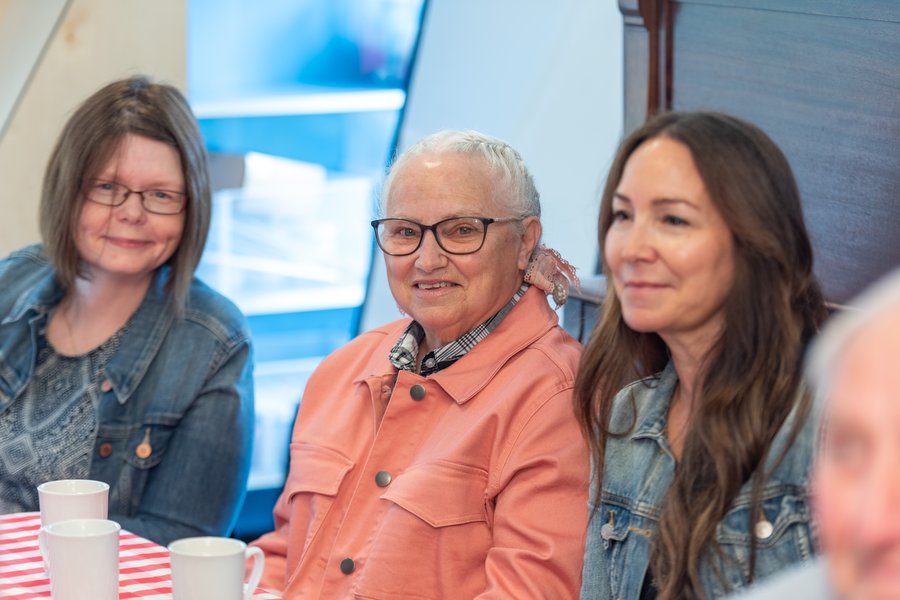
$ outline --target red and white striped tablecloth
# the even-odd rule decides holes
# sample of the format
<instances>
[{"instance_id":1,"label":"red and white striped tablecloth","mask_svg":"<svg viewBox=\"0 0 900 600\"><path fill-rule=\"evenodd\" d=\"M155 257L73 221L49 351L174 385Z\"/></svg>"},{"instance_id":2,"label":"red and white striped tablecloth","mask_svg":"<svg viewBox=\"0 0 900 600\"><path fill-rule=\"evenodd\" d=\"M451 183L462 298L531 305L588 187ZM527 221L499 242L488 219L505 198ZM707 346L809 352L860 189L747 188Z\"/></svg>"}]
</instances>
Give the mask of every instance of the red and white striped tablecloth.
<instances>
[{"instance_id":1,"label":"red and white striped tablecloth","mask_svg":"<svg viewBox=\"0 0 900 600\"><path fill-rule=\"evenodd\" d=\"M38 547L37 536L40 525L40 514L32 512L0 516L0 598L26 600L50 598L50 585ZM120 540L120 600L139 599L172 600L170 560L167 549L122 529ZM258 590L253 598L276 599L279 597Z\"/></svg>"}]
</instances>

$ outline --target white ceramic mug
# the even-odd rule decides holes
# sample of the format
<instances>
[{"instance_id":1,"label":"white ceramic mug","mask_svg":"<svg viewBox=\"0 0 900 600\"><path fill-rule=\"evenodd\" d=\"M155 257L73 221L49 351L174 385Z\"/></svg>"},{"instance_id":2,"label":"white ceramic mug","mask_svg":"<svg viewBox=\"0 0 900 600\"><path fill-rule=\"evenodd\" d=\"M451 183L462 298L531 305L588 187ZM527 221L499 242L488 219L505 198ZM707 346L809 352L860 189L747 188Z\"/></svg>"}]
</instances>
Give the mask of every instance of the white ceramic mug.
<instances>
[{"instance_id":1,"label":"white ceramic mug","mask_svg":"<svg viewBox=\"0 0 900 600\"><path fill-rule=\"evenodd\" d=\"M47 554L52 570L50 577L51 599L56 600L117 600L119 587L119 539L121 527L117 522L101 519L74 519L55 522L43 528L46 538Z\"/></svg>"},{"instance_id":2,"label":"white ceramic mug","mask_svg":"<svg viewBox=\"0 0 900 600\"><path fill-rule=\"evenodd\" d=\"M108 519L108 500L109 484L100 481L77 479L70 479L45 482L37 487L42 528L38 535L39 547L47 567L47 560L46 546L44 536L44 527L59 521L82 518L89 519Z\"/></svg>"},{"instance_id":3,"label":"white ceramic mug","mask_svg":"<svg viewBox=\"0 0 900 600\"><path fill-rule=\"evenodd\" d=\"M259 548L246 546L244 542L235 539L220 537L196 537L177 540L168 545L171 563L173 596L174 600L249 600L261 578L264 566L264 554ZM249 581L244 582L246 560L252 558L254 562Z\"/></svg>"}]
</instances>

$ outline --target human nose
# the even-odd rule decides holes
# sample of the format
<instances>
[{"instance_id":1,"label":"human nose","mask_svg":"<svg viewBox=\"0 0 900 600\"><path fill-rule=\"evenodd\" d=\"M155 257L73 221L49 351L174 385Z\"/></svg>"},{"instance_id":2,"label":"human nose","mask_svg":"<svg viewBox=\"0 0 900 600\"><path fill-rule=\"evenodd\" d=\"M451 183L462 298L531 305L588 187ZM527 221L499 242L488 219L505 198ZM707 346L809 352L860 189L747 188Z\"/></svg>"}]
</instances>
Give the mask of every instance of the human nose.
<instances>
[{"instance_id":1,"label":"human nose","mask_svg":"<svg viewBox=\"0 0 900 600\"><path fill-rule=\"evenodd\" d=\"M621 255L623 260L629 261L652 260L655 254L655 247L653 234L648 223L642 219L635 219L630 224L622 234L621 244Z\"/></svg>"},{"instance_id":2,"label":"human nose","mask_svg":"<svg viewBox=\"0 0 900 600\"><path fill-rule=\"evenodd\" d=\"M423 229L422 238L420 245L417 251L417 255L415 263L418 268L424 271L432 271L443 266L446 262L446 255L444 251L437 242L436 233L433 229Z\"/></svg>"},{"instance_id":3,"label":"human nose","mask_svg":"<svg viewBox=\"0 0 900 600\"><path fill-rule=\"evenodd\" d=\"M141 192L126 189L124 198L121 204L116 207L116 212L120 219L131 221L139 221L146 217L146 212L143 206L143 198ZM134 195L134 200L131 199Z\"/></svg>"}]
</instances>

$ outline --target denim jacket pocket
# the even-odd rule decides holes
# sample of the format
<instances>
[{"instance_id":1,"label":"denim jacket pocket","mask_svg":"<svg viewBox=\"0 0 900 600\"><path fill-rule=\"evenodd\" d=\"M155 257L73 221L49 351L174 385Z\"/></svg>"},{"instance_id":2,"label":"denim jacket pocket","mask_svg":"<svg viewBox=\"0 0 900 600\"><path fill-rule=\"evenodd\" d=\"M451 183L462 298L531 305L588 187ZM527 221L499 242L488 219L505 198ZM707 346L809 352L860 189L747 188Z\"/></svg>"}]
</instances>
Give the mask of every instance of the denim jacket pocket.
<instances>
[{"instance_id":1,"label":"denim jacket pocket","mask_svg":"<svg viewBox=\"0 0 900 600\"><path fill-rule=\"evenodd\" d=\"M594 582L594 585L600 585L602 589L606 589L606 583L612 591L619 595L628 595L625 591L635 586L635 582L630 580L642 570L635 568L635 557L647 554L644 550L650 543L651 532L645 519L633 514L633 508L610 502L605 498L591 518L590 532L602 546L605 559L604 563L607 567L603 576L609 579L605 582Z\"/></svg>"},{"instance_id":2,"label":"denim jacket pocket","mask_svg":"<svg viewBox=\"0 0 900 600\"><path fill-rule=\"evenodd\" d=\"M598 520L599 527L597 531L605 547L608 549L615 543L620 542L624 542L632 531L631 522L631 511L628 509L613 503L603 502L592 516L592 519Z\"/></svg>"},{"instance_id":3,"label":"denim jacket pocket","mask_svg":"<svg viewBox=\"0 0 900 600\"><path fill-rule=\"evenodd\" d=\"M709 589L717 593L725 593L747 585L750 578L750 554L752 544L756 545L755 570L753 579L758 580L783 569L788 565L810 559L814 554L809 511L805 493L795 486L773 484L763 491L761 510L754 524L749 523L751 513L749 495L745 493L740 495L734 505L717 527L716 537L724 556L716 559L729 589L723 589L721 581L713 575L709 580Z\"/></svg>"},{"instance_id":4,"label":"denim jacket pocket","mask_svg":"<svg viewBox=\"0 0 900 600\"><path fill-rule=\"evenodd\" d=\"M131 517L137 510L153 468L162 461L174 430L174 426L145 423L137 427L105 426L101 424L98 428L94 461L111 461L108 468L96 472L107 472L117 478L116 482L110 481L111 487L110 510ZM120 462L121 469L115 466L116 456Z\"/></svg>"},{"instance_id":5,"label":"denim jacket pocket","mask_svg":"<svg viewBox=\"0 0 900 600\"><path fill-rule=\"evenodd\" d=\"M291 443L290 450L291 469L284 488L284 493L290 508L292 528L306 526L306 533L304 537L303 552L307 549L330 509L341 484L349 471L353 468L354 462L336 450L324 447L303 443Z\"/></svg>"}]
</instances>

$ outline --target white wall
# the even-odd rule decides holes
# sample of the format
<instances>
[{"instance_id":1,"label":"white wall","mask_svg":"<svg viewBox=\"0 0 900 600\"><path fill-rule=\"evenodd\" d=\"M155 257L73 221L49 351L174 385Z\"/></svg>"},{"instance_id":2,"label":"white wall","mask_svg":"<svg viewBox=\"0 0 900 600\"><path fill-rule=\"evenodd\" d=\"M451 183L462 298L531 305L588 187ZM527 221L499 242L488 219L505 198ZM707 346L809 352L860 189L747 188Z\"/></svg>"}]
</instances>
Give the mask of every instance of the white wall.
<instances>
[{"instance_id":1,"label":"white wall","mask_svg":"<svg viewBox=\"0 0 900 600\"><path fill-rule=\"evenodd\" d=\"M30 2L26 0L0 0L0 75L0 139L33 70L66 11L70 0L41 0L41 2Z\"/></svg>"},{"instance_id":2,"label":"white wall","mask_svg":"<svg viewBox=\"0 0 900 600\"><path fill-rule=\"evenodd\" d=\"M72 0L62 22L37 64L27 66L26 71L34 67L0 143L0 257L16 248L38 240L38 205L44 168L56 138L67 117L77 104L106 82L135 73L147 73L157 80L175 84L183 90L186 83L186 0ZM19 23L6 21L22 14L12 6L18 3L33 11L43 5L53 9L59 3L40 0L5 0L0 6L1 30L27 35L29 30ZM16 55L15 59L34 61L38 53L22 53ZM4 48L11 42L5 38Z\"/></svg>"},{"instance_id":3,"label":"white wall","mask_svg":"<svg viewBox=\"0 0 900 600\"><path fill-rule=\"evenodd\" d=\"M545 243L557 249L584 274L593 274L596 268L598 199L603 180L622 131L623 95L622 17L614 0L431 0L412 81L400 142L401 149L439 128L476 129L509 141L521 154L532 171L541 194ZM377 255L361 327L365 330L399 316L385 280L383 260Z\"/></svg>"}]
</instances>

